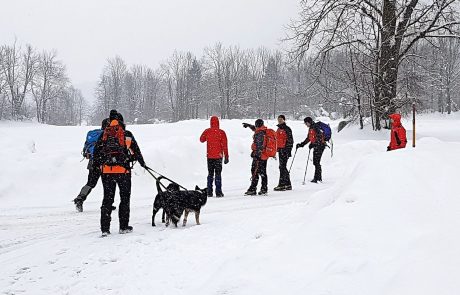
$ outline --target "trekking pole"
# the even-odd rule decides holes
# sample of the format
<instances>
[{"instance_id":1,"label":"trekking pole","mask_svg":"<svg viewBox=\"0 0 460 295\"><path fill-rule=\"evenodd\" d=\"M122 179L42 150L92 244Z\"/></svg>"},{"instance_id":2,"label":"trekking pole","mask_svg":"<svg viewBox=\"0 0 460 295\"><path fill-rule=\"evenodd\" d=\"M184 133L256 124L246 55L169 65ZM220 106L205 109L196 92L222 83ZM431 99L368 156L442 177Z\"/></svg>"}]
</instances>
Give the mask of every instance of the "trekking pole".
<instances>
[{"instance_id":1,"label":"trekking pole","mask_svg":"<svg viewBox=\"0 0 460 295\"><path fill-rule=\"evenodd\" d=\"M308 166L310 155L311 150L310 148L308 155L307 162L305 170L304 177L302 185L304 185L307 183L305 182L307 173Z\"/></svg>"},{"instance_id":2,"label":"trekking pole","mask_svg":"<svg viewBox=\"0 0 460 295\"><path fill-rule=\"evenodd\" d=\"M298 149L296 148L294 156L293 155L293 160L292 161L288 172L290 173L291 170L295 159L296 155Z\"/></svg>"}]
</instances>

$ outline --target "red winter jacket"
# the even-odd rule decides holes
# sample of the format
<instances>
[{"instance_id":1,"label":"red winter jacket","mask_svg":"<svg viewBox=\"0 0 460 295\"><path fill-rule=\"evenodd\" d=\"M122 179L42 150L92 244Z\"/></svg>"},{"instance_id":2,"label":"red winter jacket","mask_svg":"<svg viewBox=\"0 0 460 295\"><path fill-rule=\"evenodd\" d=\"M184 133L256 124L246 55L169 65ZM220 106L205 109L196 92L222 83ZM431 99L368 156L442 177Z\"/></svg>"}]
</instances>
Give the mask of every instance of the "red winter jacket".
<instances>
[{"instance_id":1,"label":"red winter jacket","mask_svg":"<svg viewBox=\"0 0 460 295\"><path fill-rule=\"evenodd\" d=\"M267 126L262 126L254 129L253 142L251 146L252 151L252 156L258 157L262 160L266 160L269 158L265 152L264 147L265 149L265 138L267 130Z\"/></svg>"},{"instance_id":2,"label":"red winter jacket","mask_svg":"<svg viewBox=\"0 0 460 295\"><path fill-rule=\"evenodd\" d=\"M406 132L405 128L402 126L401 121L401 115L399 114L392 114L389 116L393 121L391 128L391 139L390 144L388 148L388 150L394 150L398 149L405 148L407 143Z\"/></svg>"},{"instance_id":3,"label":"red winter jacket","mask_svg":"<svg viewBox=\"0 0 460 295\"><path fill-rule=\"evenodd\" d=\"M219 128L219 120L217 116L212 116L210 120L210 124L211 128L206 129L202 134L200 138L200 142L207 142L207 159L220 159L224 157L228 159L228 152L227 137L225 132Z\"/></svg>"}]
</instances>

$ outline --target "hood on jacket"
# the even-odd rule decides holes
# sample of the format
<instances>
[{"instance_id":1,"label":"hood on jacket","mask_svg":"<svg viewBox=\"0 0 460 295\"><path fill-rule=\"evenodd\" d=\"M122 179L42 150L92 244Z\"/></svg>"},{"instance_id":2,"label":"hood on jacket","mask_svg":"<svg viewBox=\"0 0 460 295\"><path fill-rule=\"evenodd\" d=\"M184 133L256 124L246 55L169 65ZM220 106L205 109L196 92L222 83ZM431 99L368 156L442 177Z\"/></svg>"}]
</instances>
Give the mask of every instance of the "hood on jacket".
<instances>
[{"instance_id":1,"label":"hood on jacket","mask_svg":"<svg viewBox=\"0 0 460 295\"><path fill-rule=\"evenodd\" d=\"M401 126L401 115L396 113L394 114L389 115L389 118L393 120L393 124L392 125L393 127L397 127Z\"/></svg>"},{"instance_id":2,"label":"hood on jacket","mask_svg":"<svg viewBox=\"0 0 460 295\"><path fill-rule=\"evenodd\" d=\"M212 116L210 119L210 124L211 128L219 128L219 118L216 116Z\"/></svg>"}]
</instances>

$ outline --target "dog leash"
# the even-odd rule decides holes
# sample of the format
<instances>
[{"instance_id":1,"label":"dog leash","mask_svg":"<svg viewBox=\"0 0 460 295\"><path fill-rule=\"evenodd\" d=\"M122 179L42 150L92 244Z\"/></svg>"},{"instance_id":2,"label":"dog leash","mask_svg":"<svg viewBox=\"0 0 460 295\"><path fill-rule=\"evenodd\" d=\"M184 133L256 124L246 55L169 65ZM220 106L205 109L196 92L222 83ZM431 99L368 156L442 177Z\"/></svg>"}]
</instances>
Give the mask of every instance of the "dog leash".
<instances>
[{"instance_id":1,"label":"dog leash","mask_svg":"<svg viewBox=\"0 0 460 295\"><path fill-rule=\"evenodd\" d=\"M188 189L174 181L167 177L157 172L151 168L147 166L145 168L150 175L157 181L159 181L162 186L162 187L166 189L166 187L161 183L160 179L162 178L167 180L171 182L172 183L176 184L181 188L187 191L189 191ZM154 173L158 175L160 176L158 177L157 178L154 174Z\"/></svg>"}]
</instances>

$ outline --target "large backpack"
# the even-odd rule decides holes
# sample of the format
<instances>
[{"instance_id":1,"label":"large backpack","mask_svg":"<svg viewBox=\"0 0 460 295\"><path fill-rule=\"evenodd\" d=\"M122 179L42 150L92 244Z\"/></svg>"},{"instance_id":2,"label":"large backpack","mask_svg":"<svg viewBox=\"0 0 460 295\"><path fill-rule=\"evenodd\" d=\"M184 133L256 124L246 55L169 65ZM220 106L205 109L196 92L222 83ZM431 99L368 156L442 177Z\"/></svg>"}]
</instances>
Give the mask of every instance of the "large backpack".
<instances>
[{"instance_id":1,"label":"large backpack","mask_svg":"<svg viewBox=\"0 0 460 295\"><path fill-rule=\"evenodd\" d=\"M92 158L94 154L94 151L96 143L99 139L103 133L103 130L101 129L94 129L96 130L92 130L87 133L86 140L84 145L83 154L86 157L88 154Z\"/></svg>"},{"instance_id":2,"label":"large backpack","mask_svg":"<svg viewBox=\"0 0 460 295\"><path fill-rule=\"evenodd\" d=\"M265 131L264 148L263 153L268 157L275 157L277 152L277 132L272 129L266 129Z\"/></svg>"},{"instance_id":3,"label":"large backpack","mask_svg":"<svg viewBox=\"0 0 460 295\"><path fill-rule=\"evenodd\" d=\"M322 133L324 140L327 142L331 140L332 132L331 128L330 128L329 124L324 123L319 121L317 124Z\"/></svg>"},{"instance_id":4,"label":"large backpack","mask_svg":"<svg viewBox=\"0 0 460 295\"><path fill-rule=\"evenodd\" d=\"M102 145L103 163L108 166L121 166L126 167L129 163L129 158L127 146L126 147L125 133L123 129L120 125L112 125L105 128L102 137Z\"/></svg>"}]
</instances>

